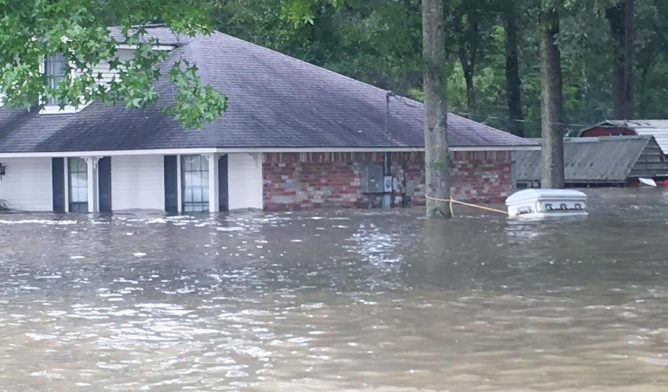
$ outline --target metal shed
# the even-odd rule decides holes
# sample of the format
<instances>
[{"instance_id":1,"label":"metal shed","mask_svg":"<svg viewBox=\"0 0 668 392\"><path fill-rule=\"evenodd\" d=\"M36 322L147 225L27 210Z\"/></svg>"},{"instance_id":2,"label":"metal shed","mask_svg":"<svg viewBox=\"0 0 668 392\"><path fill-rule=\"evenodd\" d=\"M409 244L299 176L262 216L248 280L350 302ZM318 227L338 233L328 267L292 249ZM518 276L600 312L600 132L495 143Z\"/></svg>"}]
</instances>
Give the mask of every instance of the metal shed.
<instances>
[{"instance_id":1,"label":"metal shed","mask_svg":"<svg viewBox=\"0 0 668 392\"><path fill-rule=\"evenodd\" d=\"M614 137L595 137L569 138L565 140L564 153L565 173L566 185L571 186L619 186L628 185L638 178L644 178L663 179L668 178L668 164L656 140L651 136L616 136ZM541 160L540 151L516 151L514 155L516 184L521 187L537 186L540 181Z\"/></svg>"}]
</instances>

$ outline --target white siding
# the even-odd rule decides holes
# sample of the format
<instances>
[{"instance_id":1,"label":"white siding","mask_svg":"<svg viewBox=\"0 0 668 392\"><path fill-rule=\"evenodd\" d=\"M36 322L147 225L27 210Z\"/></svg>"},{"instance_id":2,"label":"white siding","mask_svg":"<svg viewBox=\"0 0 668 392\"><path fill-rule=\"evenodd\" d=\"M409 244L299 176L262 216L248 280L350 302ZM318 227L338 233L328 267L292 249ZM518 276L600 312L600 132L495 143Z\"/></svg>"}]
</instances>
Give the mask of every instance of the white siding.
<instances>
[{"instance_id":1,"label":"white siding","mask_svg":"<svg viewBox=\"0 0 668 392\"><path fill-rule=\"evenodd\" d=\"M262 160L260 154L228 154L228 184L229 206L229 210L248 209L263 209L263 185Z\"/></svg>"},{"instance_id":2,"label":"white siding","mask_svg":"<svg viewBox=\"0 0 668 392\"><path fill-rule=\"evenodd\" d=\"M0 162L7 167L6 174L0 181L0 198L6 201L9 208L16 210L31 211L53 211L52 192L52 171L51 158L11 158L13 159L2 158Z\"/></svg>"},{"instance_id":3,"label":"white siding","mask_svg":"<svg viewBox=\"0 0 668 392\"><path fill-rule=\"evenodd\" d=\"M164 198L164 163L163 156L156 155L154 156L114 156L111 160L112 194L112 210L117 211L132 209L148 209L165 211Z\"/></svg>"},{"instance_id":4,"label":"white siding","mask_svg":"<svg viewBox=\"0 0 668 392\"><path fill-rule=\"evenodd\" d=\"M108 85L118 74L118 70L111 70L108 62L103 62L94 66L92 75L97 79L99 84ZM132 59L134 54L134 50L130 49L118 49L116 54L120 62L126 61ZM74 73L74 77L78 77L81 73L75 70ZM99 76L102 79L98 79Z\"/></svg>"}]
</instances>

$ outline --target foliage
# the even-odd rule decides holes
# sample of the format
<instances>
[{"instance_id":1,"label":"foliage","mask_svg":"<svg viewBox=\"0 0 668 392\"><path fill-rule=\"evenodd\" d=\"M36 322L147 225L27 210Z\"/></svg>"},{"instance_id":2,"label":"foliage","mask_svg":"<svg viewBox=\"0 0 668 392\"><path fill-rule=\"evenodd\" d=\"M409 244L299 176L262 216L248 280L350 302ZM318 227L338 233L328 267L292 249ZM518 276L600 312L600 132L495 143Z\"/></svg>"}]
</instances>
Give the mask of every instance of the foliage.
<instances>
[{"instance_id":1,"label":"foliage","mask_svg":"<svg viewBox=\"0 0 668 392\"><path fill-rule=\"evenodd\" d=\"M0 70L0 88L14 106L30 107L52 97L63 103L78 105L94 99L140 107L153 103L158 97L152 85L159 76L155 66L166 54L149 50L150 43L141 38L144 29L130 29L134 25L161 22L186 35L209 32L213 28L395 92L418 99L422 99L421 34L421 0L202 0L195 2L184 0L0 0L0 32L0 59L4 65ZM509 118L504 69L506 63L504 13L511 6L518 8L517 19L523 125L527 136L538 136L540 132L540 81L537 14L543 8L559 8L562 27L559 42L562 56L564 104L566 128L572 133L612 115L612 68L614 52L605 10L621 0L483 0L477 1L445 0L449 110L506 129L511 129L514 121ZM667 118L668 116L668 34L668 2L661 0L638 0L636 6L636 117ZM180 92L169 112L189 127L196 127L218 116L227 107L225 98L199 81L192 64L177 62L168 76ZM38 70L46 55L62 51L77 69L79 75L51 90ZM139 47L134 58L127 60L118 59L115 45L107 39L106 25L122 25L125 38ZM94 65L107 60L121 71L121 77L107 89L99 88Z\"/></svg>"},{"instance_id":2,"label":"foliage","mask_svg":"<svg viewBox=\"0 0 668 392\"><path fill-rule=\"evenodd\" d=\"M51 99L63 106L70 105L77 107L94 100L124 104L131 108L140 108L153 103L159 98L153 83L162 76L158 64L166 58L166 52L151 50L157 41L146 36L146 25L160 21L178 33L189 36L210 33L217 0L199 0L195 8L188 0L0 0L0 65L0 89L5 96L5 102L16 107L30 108L36 105L42 107ZM169 109L187 128L199 127L222 113L226 104L223 96L209 88L203 88L192 68L176 62L169 73L178 90L175 102ZM65 80L55 86L50 86L41 69L46 57L61 52L68 62ZM116 42L110 39L107 27L112 24L120 26L123 42L137 48L132 58L124 59L119 56ZM95 66L106 62L120 74L108 87L99 83L101 76Z\"/></svg>"},{"instance_id":3,"label":"foliage","mask_svg":"<svg viewBox=\"0 0 668 392\"><path fill-rule=\"evenodd\" d=\"M605 10L620 0L487 0L481 1L445 0L447 4L446 17L448 60L448 104L451 111L505 129L511 129L514 121L509 119L506 95L504 39L505 33L502 17L505 7L516 6L522 11L517 15L523 120L527 136L540 136L540 93L539 44L537 40L537 15L541 7L558 8L562 16L562 30L559 40L562 55L564 104L566 128L572 135L585 126L612 116L612 66L614 53ZM225 11L217 23L218 29L289 54L347 75L417 99L422 98L420 1L416 0L337 0L235 0L222 7ZM668 98L668 2L661 0L636 1L636 53L635 72L637 79L635 107L636 118L668 118L668 106L663 104ZM476 106L471 110L467 93L464 65L457 54L459 46L470 50L472 41L480 41L472 79ZM459 35L454 28L457 17L463 22ZM478 33L468 28L475 19L479 22Z\"/></svg>"}]
</instances>

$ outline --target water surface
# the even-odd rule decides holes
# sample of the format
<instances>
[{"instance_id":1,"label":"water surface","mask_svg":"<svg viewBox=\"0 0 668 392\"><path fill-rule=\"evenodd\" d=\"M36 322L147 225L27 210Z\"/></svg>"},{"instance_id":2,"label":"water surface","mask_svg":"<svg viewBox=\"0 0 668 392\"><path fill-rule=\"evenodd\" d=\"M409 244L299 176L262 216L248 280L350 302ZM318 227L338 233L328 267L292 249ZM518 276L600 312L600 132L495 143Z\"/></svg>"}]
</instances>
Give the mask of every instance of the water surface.
<instances>
[{"instance_id":1,"label":"water surface","mask_svg":"<svg viewBox=\"0 0 668 392\"><path fill-rule=\"evenodd\" d=\"M226 215L170 217L143 213L106 216L30 214L0 214L0 391L129 391L223 390L289 391L668 391L668 194L655 190L590 191L591 216L586 219L522 222L468 212L449 222L430 222L421 218L422 210L370 211L325 211L284 214L247 213Z\"/></svg>"}]
</instances>

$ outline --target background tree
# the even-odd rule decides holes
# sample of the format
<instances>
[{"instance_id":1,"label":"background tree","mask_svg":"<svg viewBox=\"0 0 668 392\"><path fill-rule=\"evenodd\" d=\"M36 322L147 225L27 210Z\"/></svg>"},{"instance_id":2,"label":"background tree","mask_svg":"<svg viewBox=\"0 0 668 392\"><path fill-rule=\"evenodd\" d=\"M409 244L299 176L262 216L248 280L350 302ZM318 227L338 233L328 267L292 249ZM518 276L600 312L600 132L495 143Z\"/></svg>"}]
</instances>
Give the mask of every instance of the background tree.
<instances>
[{"instance_id":1,"label":"background tree","mask_svg":"<svg viewBox=\"0 0 668 392\"><path fill-rule=\"evenodd\" d=\"M519 68L518 41L517 6L513 0L506 0L502 13L503 25L505 36L505 72L506 94L510 131L519 136L524 136L524 117L522 107L520 70Z\"/></svg>"},{"instance_id":2,"label":"background tree","mask_svg":"<svg viewBox=\"0 0 668 392\"><path fill-rule=\"evenodd\" d=\"M635 13L634 0L622 0L611 6L606 9L606 17L609 22L613 48L612 87L613 115L615 119L631 119L633 115L634 93L634 47L635 29L634 25L635 17Z\"/></svg>"}]
</instances>

